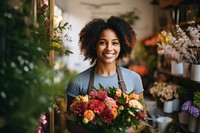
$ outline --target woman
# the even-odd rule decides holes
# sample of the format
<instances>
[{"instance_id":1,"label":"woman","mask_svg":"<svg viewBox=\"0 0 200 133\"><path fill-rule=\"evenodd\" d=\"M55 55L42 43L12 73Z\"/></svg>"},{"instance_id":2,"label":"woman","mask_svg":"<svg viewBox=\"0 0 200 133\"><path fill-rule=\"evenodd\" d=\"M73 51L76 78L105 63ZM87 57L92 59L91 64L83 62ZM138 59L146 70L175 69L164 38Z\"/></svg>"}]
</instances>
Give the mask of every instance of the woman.
<instances>
[{"instance_id":1,"label":"woman","mask_svg":"<svg viewBox=\"0 0 200 133\"><path fill-rule=\"evenodd\" d=\"M91 21L81 30L80 35L80 47L85 57L85 61L87 59L91 60L91 64L95 64L90 68L75 76L76 77L72 80L70 82L67 89L68 109L74 99L78 95L83 95L87 94L90 90L90 86L94 86L95 88L99 88L99 84L105 87L113 87L120 88L128 92L134 91L139 94L140 98L144 99L143 98L143 87L141 77L136 73L123 67L117 65L117 62L124 57L130 55L132 48L135 44L136 40L136 35L129 24L123 20L117 17L111 16L107 21L100 19L95 19ZM68 129L72 132L78 132L79 128L77 128L69 123L68 124ZM127 132L135 132L131 130Z\"/></svg>"}]
</instances>

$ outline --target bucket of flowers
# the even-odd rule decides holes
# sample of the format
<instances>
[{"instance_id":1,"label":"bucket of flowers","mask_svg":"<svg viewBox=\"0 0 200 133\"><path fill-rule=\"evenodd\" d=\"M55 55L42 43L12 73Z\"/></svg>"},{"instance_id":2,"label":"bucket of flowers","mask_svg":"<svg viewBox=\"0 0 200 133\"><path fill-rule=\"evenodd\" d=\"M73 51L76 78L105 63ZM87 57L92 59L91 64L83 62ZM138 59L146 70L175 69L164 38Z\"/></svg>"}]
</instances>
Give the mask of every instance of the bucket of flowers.
<instances>
[{"instance_id":1,"label":"bucket of flowers","mask_svg":"<svg viewBox=\"0 0 200 133\"><path fill-rule=\"evenodd\" d=\"M129 93L124 92L120 89L112 87L108 87L106 90L102 85L100 85L100 89L98 90L94 88L90 93L84 96L80 95L76 97L74 101L70 106L69 111L66 112L66 116L67 120L71 122L79 125L83 127L88 129L90 132L115 133L125 133L126 131L129 127L134 127L132 128L137 129L139 125L142 121L146 122L146 113L144 108L142 104L140 103L142 102L138 95L133 92Z\"/></svg>"}]
</instances>

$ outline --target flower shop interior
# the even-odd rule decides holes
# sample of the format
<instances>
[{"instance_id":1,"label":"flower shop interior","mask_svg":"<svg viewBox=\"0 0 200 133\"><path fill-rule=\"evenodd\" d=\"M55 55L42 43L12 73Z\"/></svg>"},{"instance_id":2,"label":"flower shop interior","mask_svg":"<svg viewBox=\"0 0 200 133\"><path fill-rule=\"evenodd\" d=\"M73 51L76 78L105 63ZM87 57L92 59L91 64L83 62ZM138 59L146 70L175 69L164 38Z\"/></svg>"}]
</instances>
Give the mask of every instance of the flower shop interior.
<instances>
[{"instance_id":1,"label":"flower shop interior","mask_svg":"<svg viewBox=\"0 0 200 133\"><path fill-rule=\"evenodd\" d=\"M0 132L3 133L68 133L66 126L66 117L65 113L67 108L66 88L70 79L76 74L85 70L90 67L90 61L85 61L78 44L80 31L88 21L94 18L101 18L105 19L111 16L117 16L127 21L133 28L137 35L137 40L131 55L122 60L119 64L137 73L141 76L144 89L144 103L147 111L146 126L142 133L200 133L200 24L200 0L91 0L32 0L28 1L22 0L1 0L0 3L0 43L0 82L1 86L0 93Z\"/></svg>"}]
</instances>

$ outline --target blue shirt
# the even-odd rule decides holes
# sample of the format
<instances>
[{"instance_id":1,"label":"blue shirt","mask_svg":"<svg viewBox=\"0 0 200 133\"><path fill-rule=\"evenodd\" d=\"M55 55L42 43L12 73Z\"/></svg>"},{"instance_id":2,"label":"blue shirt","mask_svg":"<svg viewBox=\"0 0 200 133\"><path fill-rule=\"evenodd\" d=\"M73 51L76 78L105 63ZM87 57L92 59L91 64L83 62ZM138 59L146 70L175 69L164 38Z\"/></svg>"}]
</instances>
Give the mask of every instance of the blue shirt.
<instances>
[{"instance_id":1,"label":"blue shirt","mask_svg":"<svg viewBox=\"0 0 200 133\"><path fill-rule=\"evenodd\" d=\"M88 91L89 87L90 74L91 68L88 69L76 75L69 83L67 89L67 95L74 97L78 96L79 95L86 95ZM139 93L143 91L144 90L143 88L142 81L140 75L126 68L120 66L120 67L124 81L126 85L127 91L129 93L134 90L136 92L134 93ZM94 87L97 89L99 89L99 84L101 84L104 88L111 87L119 88L118 79L117 73L111 76L105 76L99 75L95 73L94 80Z\"/></svg>"}]
</instances>

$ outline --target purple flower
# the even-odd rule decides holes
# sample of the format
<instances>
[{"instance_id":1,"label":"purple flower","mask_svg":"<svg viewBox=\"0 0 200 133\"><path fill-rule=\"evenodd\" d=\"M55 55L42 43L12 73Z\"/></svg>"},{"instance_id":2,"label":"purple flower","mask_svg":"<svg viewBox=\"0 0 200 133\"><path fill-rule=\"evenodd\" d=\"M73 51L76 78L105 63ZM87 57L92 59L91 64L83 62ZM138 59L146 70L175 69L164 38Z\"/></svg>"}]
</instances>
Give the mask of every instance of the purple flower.
<instances>
[{"instance_id":1,"label":"purple flower","mask_svg":"<svg viewBox=\"0 0 200 133\"><path fill-rule=\"evenodd\" d=\"M200 108L194 107L196 106L191 106L189 109L189 113L195 117L199 117L200 113Z\"/></svg>"},{"instance_id":2,"label":"purple flower","mask_svg":"<svg viewBox=\"0 0 200 133\"><path fill-rule=\"evenodd\" d=\"M186 101L182 106L182 108L181 106L182 111L188 111L189 109L192 105L192 101Z\"/></svg>"}]
</instances>

